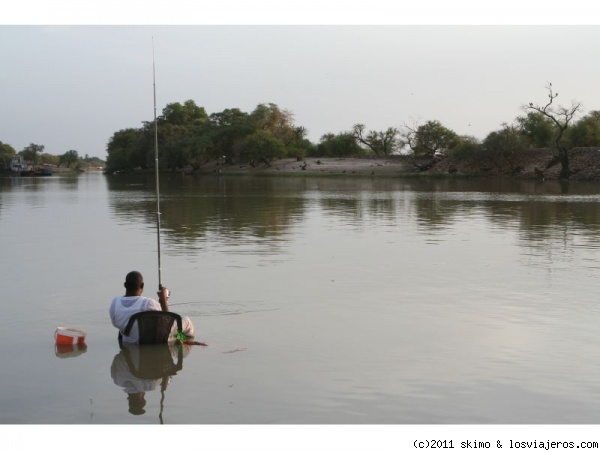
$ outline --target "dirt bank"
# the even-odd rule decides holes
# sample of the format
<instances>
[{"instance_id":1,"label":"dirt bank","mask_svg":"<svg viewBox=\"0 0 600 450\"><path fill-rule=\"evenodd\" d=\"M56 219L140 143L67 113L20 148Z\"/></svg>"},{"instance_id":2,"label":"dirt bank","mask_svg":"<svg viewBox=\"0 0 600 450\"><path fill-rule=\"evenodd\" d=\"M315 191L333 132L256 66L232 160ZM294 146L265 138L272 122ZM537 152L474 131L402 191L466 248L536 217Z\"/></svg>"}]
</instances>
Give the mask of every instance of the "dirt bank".
<instances>
[{"instance_id":1,"label":"dirt bank","mask_svg":"<svg viewBox=\"0 0 600 450\"><path fill-rule=\"evenodd\" d=\"M304 158L301 162L292 157L273 161L268 165L263 163L253 165L246 164L232 165L220 164L215 162L207 163L194 173L198 174L209 173L232 174L270 174L275 175L282 174L315 175L346 175L369 176L398 176L412 172L411 168L404 158L398 157L364 158L320 158Z\"/></svg>"},{"instance_id":2,"label":"dirt bank","mask_svg":"<svg viewBox=\"0 0 600 450\"><path fill-rule=\"evenodd\" d=\"M282 175L286 174L307 175L370 176L387 177L425 175L444 175L453 174L457 176L510 177L524 179L534 179L557 180L562 166L555 160L555 151L551 149L530 149L515 157L490 159L475 161L458 161L447 158L438 161L426 171L419 170L411 160L405 156L345 158L305 158L301 161L291 158L272 161L269 165L262 163L253 165L247 164L230 165L210 162L197 169L194 174ZM573 174L570 179L581 181L600 181L600 148L576 148L571 151L571 169Z\"/></svg>"}]
</instances>

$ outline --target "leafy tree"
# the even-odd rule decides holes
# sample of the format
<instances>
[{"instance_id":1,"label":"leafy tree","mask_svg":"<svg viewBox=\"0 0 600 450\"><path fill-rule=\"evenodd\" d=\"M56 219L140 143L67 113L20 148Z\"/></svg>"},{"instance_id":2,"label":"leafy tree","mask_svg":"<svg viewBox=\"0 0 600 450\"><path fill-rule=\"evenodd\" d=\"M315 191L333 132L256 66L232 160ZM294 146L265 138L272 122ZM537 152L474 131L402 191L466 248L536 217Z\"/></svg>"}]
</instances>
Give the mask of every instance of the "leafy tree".
<instances>
[{"instance_id":1,"label":"leafy tree","mask_svg":"<svg viewBox=\"0 0 600 450\"><path fill-rule=\"evenodd\" d=\"M32 161L34 165L38 164L40 156L44 150L44 146L31 143L19 153L27 160Z\"/></svg>"},{"instance_id":2,"label":"leafy tree","mask_svg":"<svg viewBox=\"0 0 600 450\"><path fill-rule=\"evenodd\" d=\"M384 131L370 131L365 136L365 125L361 124L355 124L353 128L353 135L357 142L363 145L376 155L389 155L393 153L397 147L398 142L397 141L398 130L391 127Z\"/></svg>"},{"instance_id":3,"label":"leafy tree","mask_svg":"<svg viewBox=\"0 0 600 450\"><path fill-rule=\"evenodd\" d=\"M138 129L128 128L114 133L109 142L107 148L108 157L107 155L106 169L109 173L119 170L132 170L138 167L144 168L148 166L148 153L149 155L154 147L147 145L147 140L145 136L144 129Z\"/></svg>"},{"instance_id":4,"label":"leafy tree","mask_svg":"<svg viewBox=\"0 0 600 450\"><path fill-rule=\"evenodd\" d=\"M364 154L364 150L357 142L356 138L352 132L344 132L336 135L329 133L322 136L316 150L317 156L338 157L345 157Z\"/></svg>"},{"instance_id":5,"label":"leafy tree","mask_svg":"<svg viewBox=\"0 0 600 450\"><path fill-rule=\"evenodd\" d=\"M194 101L188 100L183 105L179 103L170 103L164 108L163 113L157 120L159 155L162 167L174 169L188 165L196 166L204 162L209 158L220 158L225 156L227 162L232 163L240 157L255 158L264 155L265 160L276 156L291 155L300 158L312 151L313 144L306 138L307 129L293 125L291 113L281 109L274 104L260 104L250 115L236 108L212 114L208 116L203 108L196 105ZM107 172L152 167L154 159L154 122L143 122L143 127L139 129L131 128L114 133L107 147ZM249 147L250 143L258 147L257 153ZM282 153L279 149L280 144L284 145ZM254 134L258 134L251 139L247 139ZM270 146L265 143L271 141Z\"/></svg>"},{"instance_id":6,"label":"leafy tree","mask_svg":"<svg viewBox=\"0 0 600 450\"><path fill-rule=\"evenodd\" d=\"M296 157L298 161L301 161L304 157L313 152L314 145L306 137L308 130L304 127L294 127L293 132L292 139L285 143L286 147L286 153L288 157Z\"/></svg>"},{"instance_id":7,"label":"leafy tree","mask_svg":"<svg viewBox=\"0 0 600 450\"><path fill-rule=\"evenodd\" d=\"M445 127L438 120L433 120L419 126L411 127L404 125L401 135L401 139L400 144L402 148L408 146L414 157L433 159L436 156L444 156L457 142L457 134L453 131Z\"/></svg>"},{"instance_id":8,"label":"leafy tree","mask_svg":"<svg viewBox=\"0 0 600 450\"><path fill-rule=\"evenodd\" d=\"M165 124L159 128L158 135L159 139L161 166L170 169L180 168L189 165L196 167L204 160L206 159L211 142L207 135L202 133L195 133L193 128L177 125Z\"/></svg>"},{"instance_id":9,"label":"leafy tree","mask_svg":"<svg viewBox=\"0 0 600 450\"><path fill-rule=\"evenodd\" d=\"M548 117L538 112L529 112L524 116L517 117L516 121L520 128L523 135L527 137L530 145L537 148L543 148L551 146L555 138L555 131L553 123Z\"/></svg>"},{"instance_id":10,"label":"leafy tree","mask_svg":"<svg viewBox=\"0 0 600 450\"><path fill-rule=\"evenodd\" d=\"M581 103L572 101L570 107L566 107L559 105L553 103L558 94L553 91L552 84L548 83L546 87L548 94L548 102L544 105L540 105L531 103L523 108L527 111L532 111L540 113L547 118L553 123L555 131L554 145L557 151L557 158L561 165L561 170L558 178L565 179L571 176L569 146L565 139L566 132L575 116L581 110Z\"/></svg>"},{"instance_id":11,"label":"leafy tree","mask_svg":"<svg viewBox=\"0 0 600 450\"><path fill-rule=\"evenodd\" d=\"M70 150L59 156L59 161L60 165L65 164L67 168L69 168L73 165L79 161L79 156L77 151L75 150Z\"/></svg>"},{"instance_id":12,"label":"leafy tree","mask_svg":"<svg viewBox=\"0 0 600 450\"><path fill-rule=\"evenodd\" d=\"M528 146L528 140L521 132L519 127L504 124L502 129L497 131L491 132L484 140L482 145L485 152L485 157L503 171L507 166L511 172L515 172L518 168L519 157Z\"/></svg>"},{"instance_id":13,"label":"leafy tree","mask_svg":"<svg viewBox=\"0 0 600 450\"><path fill-rule=\"evenodd\" d=\"M285 156L285 146L282 140L274 136L271 132L263 130L259 130L245 138L241 144L240 152L243 158L253 164L258 161L261 161L267 164L269 164L271 160Z\"/></svg>"},{"instance_id":14,"label":"leafy tree","mask_svg":"<svg viewBox=\"0 0 600 450\"><path fill-rule=\"evenodd\" d=\"M452 158L457 161L462 161L475 160L481 152L482 145L476 137L470 136L458 136L452 148L447 151L447 156Z\"/></svg>"},{"instance_id":15,"label":"leafy tree","mask_svg":"<svg viewBox=\"0 0 600 450\"><path fill-rule=\"evenodd\" d=\"M239 145L248 135L252 134L253 129L249 122L249 115L237 109L227 109L222 112L212 114L209 118L210 125L207 137L211 143L208 150L208 155L216 158L220 158L224 156L228 164L233 164L239 155Z\"/></svg>"},{"instance_id":16,"label":"leafy tree","mask_svg":"<svg viewBox=\"0 0 600 450\"><path fill-rule=\"evenodd\" d=\"M43 153L41 156L41 162L42 164L46 164L58 166L59 164L59 156L47 153Z\"/></svg>"},{"instance_id":17,"label":"leafy tree","mask_svg":"<svg viewBox=\"0 0 600 450\"><path fill-rule=\"evenodd\" d=\"M250 115L249 118L250 123L255 129L260 130L269 131L275 136L281 139L285 140L285 138L295 134L293 123L293 115L288 110L281 110L276 104L270 103L267 105L260 103Z\"/></svg>"},{"instance_id":18,"label":"leafy tree","mask_svg":"<svg viewBox=\"0 0 600 450\"><path fill-rule=\"evenodd\" d=\"M270 103L268 104L259 104L249 116L249 123L254 129L272 132L273 136L279 139L283 142L288 155L297 157L299 160L303 156L307 147L305 140L307 130L303 127L294 126L293 115L290 111L280 109L276 104Z\"/></svg>"},{"instance_id":19,"label":"leafy tree","mask_svg":"<svg viewBox=\"0 0 600 450\"><path fill-rule=\"evenodd\" d=\"M11 160L15 156L16 152L14 148L8 144L4 143L0 140L0 158L2 162L4 168L8 168Z\"/></svg>"},{"instance_id":20,"label":"leafy tree","mask_svg":"<svg viewBox=\"0 0 600 450\"><path fill-rule=\"evenodd\" d=\"M217 128L231 126L248 126L249 119L249 115L237 108L227 109L219 113L214 113L209 116L209 121L212 126Z\"/></svg>"},{"instance_id":21,"label":"leafy tree","mask_svg":"<svg viewBox=\"0 0 600 450\"><path fill-rule=\"evenodd\" d=\"M568 131L568 139L573 147L600 147L600 111L592 111L573 125Z\"/></svg>"},{"instance_id":22,"label":"leafy tree","mask_svg":"<svg viewBox=\"0 0 600 450\"><path fill-rule=\"evenodd\" d=\"M172 125L186 125L201 124L208 121L208 116L204 108L197 106L193 100L187 100L183 105L177 102L168 104L163 110L160 120Z\"/></svg>"}]
</instances>

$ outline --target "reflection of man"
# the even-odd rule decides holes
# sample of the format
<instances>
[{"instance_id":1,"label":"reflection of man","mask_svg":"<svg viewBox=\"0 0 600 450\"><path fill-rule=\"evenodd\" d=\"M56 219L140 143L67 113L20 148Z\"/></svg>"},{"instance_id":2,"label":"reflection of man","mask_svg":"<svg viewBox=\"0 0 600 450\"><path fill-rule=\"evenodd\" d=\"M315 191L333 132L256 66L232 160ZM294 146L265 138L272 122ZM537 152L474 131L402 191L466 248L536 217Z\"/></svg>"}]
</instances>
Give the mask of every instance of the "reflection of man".
<instances>
[{"instance_id":1,"label":"reflection of man","mask_svg":"<svg viewBox=\"0 0 600 450\"><path fill-rule=\"evenodd\" d=\"M186 345L163 345L141 346L121 346L121 351L114 357L111 367L111 376L115 384L123 388L127 395L129 406L129 412L134 415L144 414L146 405L145 392L155 390L160 386L161 392L165 391L173 375L182 369L182 363L183 357L189 354L191 347Z\"/></svg>"}]
</instances>

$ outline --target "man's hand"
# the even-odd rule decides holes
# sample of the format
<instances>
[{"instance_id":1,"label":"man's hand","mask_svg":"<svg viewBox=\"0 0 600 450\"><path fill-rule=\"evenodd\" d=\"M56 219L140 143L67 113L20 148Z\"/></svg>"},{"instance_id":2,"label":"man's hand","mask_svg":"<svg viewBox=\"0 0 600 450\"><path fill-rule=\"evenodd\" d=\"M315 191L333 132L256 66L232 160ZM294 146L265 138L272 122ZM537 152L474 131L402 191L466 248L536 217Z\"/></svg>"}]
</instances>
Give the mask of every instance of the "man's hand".
<instances>
[{"instance_id":1,"label":"man's hand","mask_svg":"<svg viewBox=\"0 0 600 450\"><path fill-rule=\"evenodd\" d=\"M157 293L159 297L159 302L163 311L168 311L168 301L170 293L167 287L162 287L162 289L158 292Z\"/></svg>"}]
</instances>

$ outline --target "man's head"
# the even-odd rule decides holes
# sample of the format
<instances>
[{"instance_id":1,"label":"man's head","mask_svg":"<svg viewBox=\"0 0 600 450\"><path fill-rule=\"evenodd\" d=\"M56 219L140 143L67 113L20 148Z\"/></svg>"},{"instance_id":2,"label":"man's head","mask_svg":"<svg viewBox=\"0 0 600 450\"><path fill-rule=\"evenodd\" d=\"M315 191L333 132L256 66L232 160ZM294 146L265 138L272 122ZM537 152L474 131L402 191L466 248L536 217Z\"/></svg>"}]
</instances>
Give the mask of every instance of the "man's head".
<instances>
[{"instance_id":1,"label":"man's head","mask_svg":"<svg viewBox=\"0 0 600 450\"><path fill-rule=\"evenodd\" d=\"M139 392L137 393L132 393L128 394L129 412L134 415L142 415L146 412L144 408L146 404L145 397L145 392Z\"/></svg>"},{"instance_id":2,"label":"man's head","mask_svg":"<svg viewBox=\"0 0 600 450\"><path fill-rule=\"evenodd\" d=\"M126 293L129 294L139 295L138 292L142 292L144 285L142 274L136 271L130 271L126 276L124 285L126 289Z\"/></svg>"}]
</instances>

